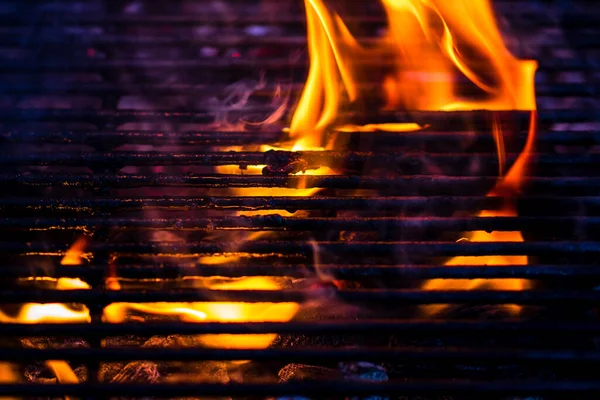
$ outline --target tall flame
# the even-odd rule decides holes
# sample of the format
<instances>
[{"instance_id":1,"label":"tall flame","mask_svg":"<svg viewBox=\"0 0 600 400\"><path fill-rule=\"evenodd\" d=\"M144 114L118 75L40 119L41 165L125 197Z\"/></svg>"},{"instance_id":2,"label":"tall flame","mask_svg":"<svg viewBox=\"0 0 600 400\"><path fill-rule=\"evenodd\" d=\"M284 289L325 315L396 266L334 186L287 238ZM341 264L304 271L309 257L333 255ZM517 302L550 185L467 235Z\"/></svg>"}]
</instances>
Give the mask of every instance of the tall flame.
<instances>
[{"instance_id":1,"label":"tall flame","mask_svg":"<svg viewBox=\"0 0 600 400\"><path fill-rule=\"evenodd\" d=\"M369 61L379 61L387 67L391 63L391 72L384 73L381 85L387 109L443 111L458 110L535 110L534 76L537 65L536 61L515 59L505 46L488 0L458 0L450 2L442 0L380 0L388 18L388 32L368 48L361 45L351 33L338 14L329 11L322 0L305 0L310 61L310 70L304 90L291 122L290 134L293 139L301 137L313 146L323 145L325 131L335 123L342 107L366 97L358 78L371 74ZM480 91L481 99L473 99L460 93L462 86L457 83L456 75L460 75ZM389 124L382 129L401 130Z\"/></svg>"},{"instance_id":2,"label":"tall flame","mask_svg":"<svg viewBox=\"0 0 600 400\"><path fill-rule=\"evenodd\" d=\"M366 97L357 80L372 73L368 61L380 62L389 68L384 70L381 82L385 110L461 111L474 110L504 111L509 110L531 111L531 123L526 144L520 156L505 176L504 133L496 117L490 129L497 144L500 180L488 196L501 196L506 199L505 206L499 211L482 211L479 217L510 216L516 215L516 210L511 201L520 190L536 132L536 107L534 77L538 62L516 59L506 47L496 23L491 5L489 0L381 0L388 22L387 33L367 49L351 33L338 14L331 12L321 0L305 0L310 61L310 69L305 88L291 122L290 137L307 139L313 145L325 145L327 129L337 124L338 130L373 131L377 130L402 131L417 131L421 127L415 124L370 124L365 126L347 125L340 128L338 120L342 107L348 107ZM530 283L524 279L462 280L433 279L425 283L424 289L469 289L492 288L510 290L524 290ZM522 265L528 263L527 256L486 256L482 257L456 257L448 261L445 265ZM524 241L520 232L479 232L472 232L470 240L475 242L496 241ZM467 96L462 89L469 87L479 94ZM426 312L435 313L440 307L432 307ZM520 309L515 306L508 306L514 313Z\"/></svg>"}]
</instances>

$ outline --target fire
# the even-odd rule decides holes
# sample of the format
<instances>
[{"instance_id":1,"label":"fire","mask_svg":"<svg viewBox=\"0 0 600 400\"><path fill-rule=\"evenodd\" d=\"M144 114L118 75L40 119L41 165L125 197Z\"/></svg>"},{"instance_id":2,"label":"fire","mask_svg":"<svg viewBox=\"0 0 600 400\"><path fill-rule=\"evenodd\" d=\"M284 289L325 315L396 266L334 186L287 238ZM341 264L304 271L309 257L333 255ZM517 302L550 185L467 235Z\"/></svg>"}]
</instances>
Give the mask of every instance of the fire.
<instances>
[{"instance_id":1,"label":"fire","mask_svg":"<svg viewBox=\"0 0 600 400\"><path fill-rule=\"evenodd\" d=\"M0 310L0 323L7 323L33 324L46 323L87 323L91 322L90 312L87 307L82 306L77 310L70 308L63 304L55 303L37 304L39 303L27 303L22 306L17 316L11 316L7 315ZM79 383L79 380L67 362L59 360L48 360L45 365L53 372L60 383ZM58 279L45 277L43 278L33 278L29 280L39 281L54 282L56 290L90 289L89 285L79 279L63 278ZM5 376L5 370L9 372L10 366L8 365L0 364L0 372L7 381L13 383L19 381L19 376L13 371L10 376Z\"/></svg>"},{"instance_id":2,"label":"fire","mask_svg":"<svg viewBox=\"0 0 600 400\"><path fill-rule=\"evenodd\" d=\"M381 0L388 22L387 32L370 47L363 46L352 34L339 15L330 11L321 0L305 0L308 34L308 44L311 63L306 85L291 123L290 134L291 138L301 138L316 146L331 145L325 134L339 122L340 111L366 99L366 94L362 92L357 80L372 73L366 61L375 60L392 67L382 72L381 89L385 110L457 111L480 110L502 111L507 110L531 111L531 123L526 144L520 156L506 175L502 177L505 166L503 131L499 121L494 119L491 130L497 146L500 180L488 196L502 196L507 202L502 210L481 212L479 217L510 216L517 215L511 200L520 190L536 132L536 107L534 77L538 62L516 59L506 47L496 23L490 0ZM433 279L423 284L426 290L474 289L491 288L505 290L524 290L531 284L524 279L460 280ZM528 261L527 256L484 256L480 257L456 257L448 261L445 265L525 265ZM417 131L423 128L418 124L388 123L389 124L343 125L338 131L374 132L380 130L403 132ZM470 240L476 242L502 241L519 243L523 238L520 232L479 232L471 232ZM458 85L459 76L478 92L477 96L467 96L462 92L465 84ZM440 306L427 308L429 315L439 311ZM507 306L513 312L518 312L518 306Z\"/></svg>"},{"instance_id":3,"label":"fire","mask_svg":"<svg viewBox=\"0 0 600 400\"><path fill-rule=\"evenodd\" d=\"M80 265L90 256L84 253L89 241L87 236L80 236L67 251L65 255L61 261L61 265L73 266Z\"/></svg>"},{"instance_id":4,"label":"fire","mask_svg":"<svg viewBox=\"0 0 600 400\"><path fill-rule=\"evenodd\" d=\"M106 307L104 311L104 321L111 323L120 323L130 319L129 314L134 311L144 314L170 316L177 317L180 321L193 323L212 322L287 322L295 315L299 307L297 303L253 303L231 302L193 302L191 303L146 303L142 304L126 303L114 303ZM276 334L252 334L242 335L220 334L207 334L198 336L199 343L206 347L217 348L244 348L259 349L268 347L275 338ZM246 277L237 279L225 279L221 282L207 284L211 289L218 290L278 290L282 288L273 280L266 277Z\"/></svg>"},{"instance_id":5,"label":"fire","mask_svg":"<svg viewBox=\"0 0 600 400\"><path fill-rule=\"evenodd\" d=\"M311 63L306 85L293 117L290 132L292 138L304 138L311 146L319 146L326 142L324 133L336 123L341 109L366 98L363 86L358 84L359 77L371 74L367 61L375 60L387 65L391 62L391 72L385 72L381 84L386 109L441 111L474 110L535 110L534 76L537 65L536 61L516 59L507 49L495 21L489 0L460 0L449 2L441 0L381 0L388 22L387 33L367 49L351 33L338 14L329 11L322 0L305 0L307 18L308 44ZM480 91L481 99L473 99L461 94L461 88L457 81L456 75L461 75ZM400 131L413 130L400 123L396 129L390 122L382 130ZM367 130L375 129L371 124Z\"/></svg>"}]
</instances>

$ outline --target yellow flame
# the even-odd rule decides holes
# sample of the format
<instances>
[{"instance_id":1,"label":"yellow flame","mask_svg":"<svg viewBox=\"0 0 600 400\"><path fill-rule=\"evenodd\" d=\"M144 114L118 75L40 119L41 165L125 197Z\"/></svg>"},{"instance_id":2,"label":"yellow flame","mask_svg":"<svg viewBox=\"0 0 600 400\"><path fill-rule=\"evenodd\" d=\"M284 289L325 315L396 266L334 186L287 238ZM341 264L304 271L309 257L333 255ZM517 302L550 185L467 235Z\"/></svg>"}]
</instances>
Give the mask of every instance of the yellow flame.
<instances>
[{"instance_id":1,"label":"yellow flame","mask_svg":"<svg viewBox=\"0 0 600 400\"><path fill-rule=\"evenodd\" d=\"M481 217L517 215L510 201L519 192L536 131L536 109L534 77L538 62L516 59L506 47L499 30L489 0L381 0L388 22L387 33L368 48L361 45L352 35L340 17L328 9L322 0L305 0L310 60L310 68L305 87L291 123L290 137L307 139L311 145L324 146L327 130L337 123L341 110L366 97L357 83L362 75L366 76L378 61L390 68L382 70L381 90L386 110L462 111L471 110L531 110L532 116L528 139L522 154L489 195L507 198L506 206L501 211L482 211ZM427 281L424 289L476 289L486 287L509 290L524 290L530 283L519 279L497 280L436 280ZM528 261L526 256L499 257L495 256L479 257L455 257L445 265L523 265ZM380 130L404 132L422 129L418 124L391 124L343 125L338 131L374 132ZM471 232L471 241L524 241L520 232ZM500 177L504 173L505 161L503 131L499 120L495 118L490 129L497 146ZM478 92L477 96L468 96L463 89L466 85L457 83L460 75Z\"/></svg>"},{"instance_id":2,"label":"yellow flame","mask_svg":"<svg viewBox=\"0 0 600 400\"><path fill-rule=\"evenodd\" d=\"M69 248L61 261L61 265L65 265L70 266L79 265L83 264L84 260L90 256L85 254L85 250L89 242L87 236L82 236L76 240L70 248Z\"/></svg>"},{"instance_id":3,"label":"yellow flame","mask_svg":"<svg viewBox=\"0 0 600 400\"><path fill-rule=\"evenodd\" d=\"M129 314L134 311L145 314L171 316L178 317L181 321L194 323L211 322L287 322L295 315L299 307L297 303L254 303L232 302L192 302L188 303L146 303L142 304L126 303L114 303L106 307L104 311L104 318L106 322L115 323L122 323L131 318ZM240 335L218 334L198 335L199 343L206 347L217 348L247 348L258 349L265 348L271 344L275 338L276 334L254 334ZM247 277L236 279L231 279L223 282L209 284L210 288L216 290L278 290L282 288L273 280L266 277Z\"/></svg>"},{"instance_id":4,"label":"yellow flame","mask_svg":"<svg viewBox=\"0 0 600 400\"><path fill-rule=\"evenodd\" d=\"M368 48L360 45L338 15L328 10L322 0L305 0L310 61L310 68L305 87L293 117L289 133L292 138L305 138L311 145L323 146L325 131L335 123L342 107L366 97L357 83L359 78L370 74L368 62L380 60L387 68L392 61L391 72L386 73L381 83L383 96L386 103L384 109L391 110L397 109L438 111L487 109L492 110L535 110L534 75L538 64L533 60L518 60L507 50L495 21L489 0L381 0L388 19L388 32ZM462 93L456 78L461 73L481 94L481 99L472 99ZM393 129L389 123L385 130L402 131L402 127Z\"/></svg>"}]
</instances>

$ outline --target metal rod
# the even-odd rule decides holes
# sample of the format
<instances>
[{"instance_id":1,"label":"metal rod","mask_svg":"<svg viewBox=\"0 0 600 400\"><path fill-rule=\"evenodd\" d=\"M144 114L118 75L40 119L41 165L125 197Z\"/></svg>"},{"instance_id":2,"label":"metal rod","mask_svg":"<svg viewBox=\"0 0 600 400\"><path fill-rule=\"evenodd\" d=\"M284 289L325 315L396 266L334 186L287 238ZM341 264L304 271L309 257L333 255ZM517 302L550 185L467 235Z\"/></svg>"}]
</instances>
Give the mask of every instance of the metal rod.
<instances>
[{"instance_id":1,"label":"metal rod","mask_svg":"<svg viewBox=\"0 0 600 400\"><path fill-rule=\"evenodd\" d=\"M291 211L302 210L396 210L405 212L416 211L426 211L427 215L452 211L465 210L497 209L504 205L504 199L500 197L468 196L444 196L410 197L388 196L366 197L336 197L314 196L309 197L221 196L180 196L176 197L122 197L104 198L66 197L62 198L42 197L0 197L0 209L5 208L35 209L37 214L46 209L55 213L63 210L74 212L132 209L168 208L189 210L193 209L242 210L287 210ZM535 207L539 210L548 209L553 216L557 208L576 210L595 209L600 208L600 197L584 196L559 197L554 196L523 196L515 200L519 207ZM586 215L592 215L592 211L580 212Z\"/></svg>"},{"instance_id":2,"label":"metal rod","mask_svg":"<svg viewBox=\"0 0 600 400\"><path fill-rule=\"evenodd\" d=\"M600 266L592 265L529 264L520 266L508 265L481 266L465 265L453 265L449 267L441 265L391 265L349 264L340 265L284 264L269 265L243 264L200 265L192 264L163 264L159 266L150 264L128 265L120 265L116 267L119 277L127 279L159 278L166 279L178 279L182 277L205 277L216 276L233 277L256 276L281 276L297 278L311 277L318 273L340 280L349 280L369 278L382 279L396 279L400 278L413 279L440 279L509 278L538 279L552 278L573 279L600 277ZM53 271L46 268L25 267L21 265L0 265L0 272L5 279L24 278L39 276L66 277L78 277L85 280L90 276L97 276L108 268L104 265L72 266L57 267Z\"/></svg>"},{"instance_id":3,"label":"metal rod","mask_svg":"<svg viewBox=\"0 0 600 400\"><path fill-rule=\"evenodd\" d=\"M387 165L390 169L399 168L421 169L425 171L432 165L440 167L446 165L450 166L463 165L475 160L483 166L493 167L498 164L497 156L492 153L430 154L407 152L354 152L318 151L295 152L285 151L250 152L195 152L179 153L155 151L151 152L78 152L55 152L16 154L6 154L0 157L0 166L60 165L65 166L113 165L144 166L167 165L204 165L208 166L235 165L288 165L297 160L302 160L304 168L317 168L321 166L338 167L361 167L366 164L380 166ZM599 168L600 154L562 155L531 153L529 161L540 166ZM519 154L507 153L506 160L510 163L517 159Z\"/></svg>"},{"instance_id":4,"label":"metal rod","mask_svg":"<svg viewBox=\"0 0 600 400\"><path fill-rule=\"evenodd\" d=\"M50 303L76 303L102 305L118 302L150 303L155 302L199 302L216 301L239 302L302 302L315 297L315 290L296 290L292 289L276 290L216 290L188 289L153 291L101 291L93 290L68 290L62 291L40 290L3 291L1 302L6 304L31 302ZM372 290L362 289L358 290L336 291L332 289L329 295L349 303L369 304L378 303L403 305L420 304L513 304L531 305L536 304L552 305L579 304L597 305L600 301L600 291L589 290L518 291L492 291L488 290L476 291L430 291L407 289Z\"/></svg>"},{"instance_id":5,"label":"metal rod","mask_svg":"<svg viewBox=\"0 0 600 400\"><path fill-rule=\"evenodd\" d=\"M600 391L600 381L537 381L532 382L514 381L467 381L425 380L417 382L371 383L333 380L333 381L275 384L240 384L236 383L218 384L207 383L197 384L73 384L38 385L26 384L0 384L0 396L45 396L58 397L66 395L84 397L92 393L96 396L109 397L193 397L200 393L204 396L271 396L275 397L286 396L369 396L377 394L402 395L422 395L433 394L456 395L533 395L546 396L585 394L597 396Z\"/></svg>"},{"instance_id":6,"label":"metal rod","mask_svg":"<svg viewBox=\"0 0 600 400\"><path fill-rule=\"evenodd\" d=\"M7 31L0 35L0 45L7 46L18 46L22 49L37 46L96 46L168 46L197 46L230 47L265 46L274 47L303 47L307 45L306 35L302 36L254 36L243 34L236 36L179 37L175 36L143 36L82 34L78 36L70 35L39 36L23 41L23 32ZM578 40L572 42L578 50L597 46L597 42L591 36L579 35ZM363 45L372 46L381 42L381 38L374 36L363 36L356 39ZM559 46L563 43L550 40L546 46Z\"/></svg>"},{"instance_id":7,"label":"metal rod","mask_svg":"<svg viewBox=\"0 0 600 400\"><path fill-rule=\"evenodd\" d=\"M586 256L597 256L600 252L600 242L581 241L539 242L414 242L347 242L343 241L333 242L316 242L312 243L281 241L257 241L241 242L192 242L183 244L168 242L149 242L99 243L91 244L88 250L94 252L126 253L131 254L219 254L232 252L299 255L310 254L316 245L321 251L339 255L356 257L363 254L377 254L381 256L401 255L442 256L526 255ZM37 242L13 242L1 241L0 251L9 254L44 254L53 253L60 254L65 252L71 243L62 244Z\"/></svg>"},{"instance_id":8,"label":"metal rod","mask_svg":"<svg viewBox=\"0 0 600 400\"><path fill-rule=\"evenodd\" d=\"M263 187L361 189L372 189L391 190L404 196L453 195L460 193L465 196L481 195L491 188L498 180L496 176L478 177L429 176L408 176L391 178L326 175L322 176L271 176L245 175L182 175L72 174L12 173L14 174L0 174L0 184L14 188L21 186L43 187L50 186L62 186L74 188L101 187L132 188L150 186L169 187L173 186L196 187L240 187L258 188ZM541 177L524 177L523 182L531 191L541 195L566 196L600 196L600 178L584 177L557 177L553 178Z\"/></svg>"},{"instance_id":9,"label":"metal rod","mask_svg":"<svg viewBox=\"0 0 600 400\"><path fill-rule=\"evenodd\" d=\"M224 58L186 59L169 60L153 58L149 59L119 59L115 60L65 59L46 59L40 60L33 57L26 57L18 60L1 60L0 65L0 71L16 73L31 72L61 72L68 71L72 73L76 71L85 71L89 72L119 69L144 70L179 69L187 70L200 69L211 71L221 71L229 69L237 70L241 69L252 70L259 68L263 70L288 70L305 71L307 67L306 58L302 57L300 62L291 62L289 58L264 58L259 61L253 58ZM539 71L579 71L596 69L594 63L573 58L567 59L554 59L540 65ZM391 59L361 59L363 65L367 66L372 65L392 64Z\"/></svg>"},{"instance_id":10,"label":"metal rod","mask_svg":"<svg viewBox=\"0 0 600 400\"><path fill-rule=\"evenodd\" d=\"M326 321L320 320L301 322L244 322L160 323L142 324L136 323L114 324L52 324L1 324L3 336L80 336L90 334L101 336L139 335L146 336L180 334L185 335L208 334L255 334L266 333L315 335L338 334L372 334L373 332L388 333L400 332L405 334L414 333L422 334L467 333L471 335L482 334L512 334L535 333L536 335L579 334L591 335L600 333L600 324L596 321L570 321L554 320L550 321L504 320L434 320L411 319L407 320L344 320Z\"/></svg>"},{"instance_id":11,"label":"metal rod","mask_svg":"<svg viewBox=\"0 0 600 400\"><path fill-rule=\"evenodd\" d=\"M401 360L405 362L441 361L466 362L507 362L514 364L548 362L573 363L600 362L600 351L550 350L517 350L513 349L485 350L474 348L432 348L428 347L390 348L369 347L365 348L305 348L273 349L206 349L192 348L180 349L158 348L128 348L126 352L119 348L10 349L4 347L0 352L0 360L25 362L61 359L77 362L100 361L124 361L141 360L164 361L234 360L275 361L296 362L300 363L342 361L394 361Z\"/></svg>"},{"instance_id":12,"label":"metal rod","mask_svg":"<svg viewBox=\"0 0 600 400\"><path fill-rule=\"evenodd\" d=\"M54 12L48 9L43 10L46 15L50 14L52 18L39 18L35 23L44 26L68 25L73 24L78 26L95 25L113 25L136 26L143 25L158 26L162 25L191 26L210 24L241 25L252 25L256 24L267 25L274 23L269 16L264 14L252 15L228 15L205 13L173 15L129 15L125 14L111 15L70 14L62 12ZM520 7L513 7L514 11L509 8L503 9L503 14L510 15L516 14L521 18L528 21L528 26L555 26L556 22L552 19L538 13L524 10ZM567 27L576 28L597 27L597 20L589 13L574 11L565 11L562 20ZM23 13L3 13L0 22L3 26L18 26L31 27L31 16ZM361 23L366 24L384 24L388 21L383 17L371 15L363 15L359 17L353 16L345 16L343 21L349 24ZM306 25L306 19L302 12L277 15L277 23L285 24ZM22 0L23 5L34 2L34 0Z\"/></svg>"},{"instance_id":13,"label":"metal rod","mask_svg":"<svg viewBox=\"0 0 600 400\"><path fill-rule=\"evenodd\" d=\"M47 93L59 95L71 95L75 94L98 95L112 94L131 95L150 92L158 94L184 94L211 93L221 93L228 89L231 85L223 84L195 84L175 83L171 84L151 83L126 83L118 84L107 82L74 83L66 81L33 83L28 81L18 81L16 82L4 82L2 88L4 94L36 94ZM588 96L596 94L600 89L600 85L593 82L584 84L569 83L536 84L536 97ZM258 88L252 93L256 95L273 96L277 90L289 90L296 94L305 88L303 82L277 85L266 85L262 88ZM366 88L373 85L362 80L356 86ZM543 134L538 138L543 140ZM460 86L460 82L455 83Z\"/></svg>"},{"instance_id":14,"label":"metal rod","mask_svg":"<svg viewBox=\"0 0 600 400\"><path fill-rule=\"evenodd\" d=\"M102 228L133 229L137 228L177 230L188 229L213 231L214 230L265 230L308 231L337 230L360 231L402 231L406 233L481 231L547 231L552 230L568 232L581 229L599 230L600 226L600 217L428 217L375 217L347 218L341 217L323 218L317 217L307 218L285 217L278 215L267 215L265 216L243 216L196 218L97 217L53 218L21 217L0 218L0 228L37 229L46 229L53 230Z\"/></svg>"}]
</instances>

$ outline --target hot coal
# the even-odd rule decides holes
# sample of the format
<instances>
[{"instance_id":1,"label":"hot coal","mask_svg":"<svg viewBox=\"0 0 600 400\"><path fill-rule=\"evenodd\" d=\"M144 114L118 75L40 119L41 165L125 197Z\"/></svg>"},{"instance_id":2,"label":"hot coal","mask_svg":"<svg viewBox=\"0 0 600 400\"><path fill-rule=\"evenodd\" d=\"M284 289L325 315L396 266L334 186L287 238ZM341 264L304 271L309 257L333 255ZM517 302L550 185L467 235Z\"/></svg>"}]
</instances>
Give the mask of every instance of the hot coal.
<instances>
[{"instance_id":1,"label":"hot coal","mask_svg":"<svg viewBox=\"0 0 600 400\"><path fill-rule=\"evenodd\" d=\"M227 384L230 380L228 373L228 363L220 361L203 360L196 362L163 362L158 365L157 369L162 376L161 381L172 383L190 382L219 383ZM147 348L188 348L201 347L202 345L197 336L191 335L171 335L167 336L154 336L147 340L142 347Z\"/></svg>"},{"instance_id":2,"label":"hot coal","mask_svg":"<svg viewBox=\"0 0 600 400\"><path fill-rule=\"evenodd\" d=\"M157 364L150 361L134 361L127 364L116 374L108 381L111 383L155 383L159 381L160 376Z\"/></svg>"},{"instance_id":3,"label":"hot coal","mask_svg":"<svg viewBox=\"0 0 600 400\"><path fill-rule=\"evenodd\" d=\"M278 374L280 383L297 382L301 382L315 380L332 380L341 378L342 376L338 370L325 367L301 364L292 363L283 367Z\"/></svg>"}]
</instances>

